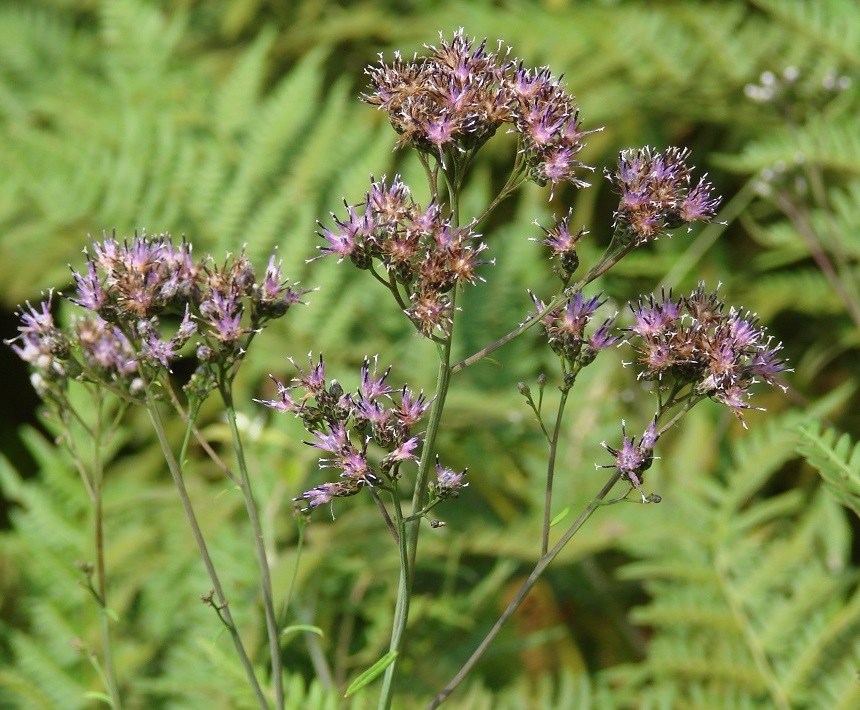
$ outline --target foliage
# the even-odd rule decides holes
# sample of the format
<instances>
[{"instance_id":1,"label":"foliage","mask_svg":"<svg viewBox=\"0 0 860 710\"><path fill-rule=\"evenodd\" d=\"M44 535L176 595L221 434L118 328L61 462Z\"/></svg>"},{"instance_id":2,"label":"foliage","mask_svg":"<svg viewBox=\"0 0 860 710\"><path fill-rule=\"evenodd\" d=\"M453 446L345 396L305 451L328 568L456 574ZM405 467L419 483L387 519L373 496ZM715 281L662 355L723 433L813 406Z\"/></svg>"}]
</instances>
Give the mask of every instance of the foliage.
<instances>
[{"instance_id":1,"label":"foliage","mask_svg":"<svg viewBox=\"0 0 860 710\"><path fill-rule=\"evenodd\" d=\"M0 298L8 309L49 285L66 286L85 234L106 230L186 233L204 251L238 251L245 242L255 262L279 244L287 275L319 288L287 330L263 337L237 392L277 547L272 575L280 595L292 584L297 536L288 499L320 480L298 432L240 403L260 394L265 372L286 372L285 355L303 358L311 343L337 363L355 365L384 346L400 377L422 387L434 353L418 343L366 282L319 262L308 276L316 220L364 192L369 172L417 176L418 168L390 150L390 129L376 112L354 100L365 84L360 68L396 46L408 57L439 28L503 39L532 61L563 69L588 127L607 126L590 140L582 159L599 166L612 164L618 145L686 145L709 162L710 177L726 197L726 225L658 243L646 257L633 256L599 284L615 308L636 292L722 279L725 292L772 324L796 371L789 379L795 406L772 425L751 414L751 434L715 414L697 413L667 445L651 476L664 499L662 506L619 506L599 512L551 573L534 618L507 631L497 655L449 702L453 707L780 707L855 707L858 665L856 519L846 518L817 485L857 512L858 382L860 251L859 11L852 0L652 3L497 2L170 2L44 0L0 3L0 119L4 169L0 175ZM533 421L514 387L545 370L549 359L524 340L473 371L449 406L443 446L474 477L458 511L451 507L446 530L426 541L411 655L408 677L419 703L446 681L493 621L514 580L538 558L541 449ZM242 707L229 650L197 598L208 589L154 454L154 441L132 427L119 433L106 486L112 597L125 629L115 652L135 707ZM24 429L27 455L2 463L2 495L11 502L11 528L0 537L0 706L93 708L85 693L101 689L91 665L68 642L98 647L97 614L73 565L90 557L85 494L69 462L33 429ZM393 601L397 562L373 523L375 509L358 503L311 528L295 581L297 621L322 627L324 635L296 634L285 647L294 707L334 707L318 657L329 657L332 685L343 688L387 649L385 610ZM524 292L541 260L537 228L574 203L576 220L591 229L595 246L583 243L583 260L609 239L608 187L596 173L594 191L559 191L548 210L534 187L506 205L491 253L505 269L465 298L463 357L501 334L512 313L523 319L532 306ZM598 364L579 385L584 411L565 428L560 507L580 508L593 492L593 468L620 418L636 419L634 377ZM229 576L241 591L253 565L239 545L241 504L205 467L189 474ZM491 165L476 175L465 202L479 205L498 179ZM237 599L244 629L260 631L262 613ZM215 409L203 412L208 434L227 440L226 427ZM606 392L624 382L626 398L607 402ZM552 662L534 650L553 643L560 649ZM840 395L815 412L814 401L831 390ZM768 99L747 87L775 88Z\"/></svg>"}]
</instances>

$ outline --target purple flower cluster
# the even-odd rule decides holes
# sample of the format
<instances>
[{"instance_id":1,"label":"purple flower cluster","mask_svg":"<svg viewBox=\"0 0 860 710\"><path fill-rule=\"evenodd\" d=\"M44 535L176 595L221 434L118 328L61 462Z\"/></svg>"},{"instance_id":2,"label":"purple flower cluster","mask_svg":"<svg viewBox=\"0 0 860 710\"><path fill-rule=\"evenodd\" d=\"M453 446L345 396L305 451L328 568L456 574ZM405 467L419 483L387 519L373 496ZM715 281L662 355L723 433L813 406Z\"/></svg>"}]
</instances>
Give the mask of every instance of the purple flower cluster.
<instances>
[{"instance_id":1,"label":"purple flower cluster","mask_svg":"<svg viewBox=\"0 0 860 710\"><path fill-rule=\"evenodd\" d=\"M409 189L396 175L390 186L385 180L373 182L361 206L348 206L345 220L332 214L336 227L329 229L320 224L320 235L328 244L320 247L323 256L336 255L341 259L348 258L359 268L370 269L378 260L392 283L400 284L406 288L409 302L404 310L422 334L429 337L437 329L446 330L452 316L452 307L448 293L456 284L472 283L478 278L476 267L487 262L478 258L487 247L471 229L454 227L434 203L424 210L413 199Z\"/></svg>"},{"instance_id":2,"label":"purple flower cluster","mask_svg":"<svg viewBox=\"0 0 860 710\"><path fill-rule=\"evenodd\" d=\"M399 478L401 463L416 459L415 451L421 442L421 436L411 433L430 405L422 392L416 395L405 386L396 390L386 383L391 367L379 374L376 360L365 359L361 369L361 381L355 393L346 393L336 380L326 384L324 362L321 355L316 365L311 361L307 372L297 367L298 373L289 387L273 378L278 390L277 399L256 401L275 410L292 413L300 418L313 440L306 443L326 453L319 461L321 468L330 468L340 471L340 481L325 483L307 491L295 500L307 502L306 512L335 498L354 495L365 486L387 487ZM450 497L455 490L465 487L461 476L437 465L437 498Z\"/></svg>"},{"instance_id":3,"label":"purple flower cluster","mask_svg":"<svg viewBox=\"0 0 860 710\"><path fill-rule=\"evenodd\" d=\"M670 230L695 221L710 221L714 216L720 199L712 194L713 186L702 178L692 189L690 170L685 161L689 156L688 149L669 148L661 153L656 153L647 148L622 151L619 156L618 167L614 173L606 173L620 195L619 207L615 213L615 228L627 239L639 244L655 240Z\"/></svg>"},{"instance_id":4,"label":"purple flower cluster","mask_svg":"<svg viewBox=\"0 0 860 710\"><path fill-rule=\"evenodd\" d=\"M164 371L193 336L198 335L197 357L202 362L238 363L251 337L270 320L281 316L306 293L286 285L273 256L262 281L257 284L253 268L244 254L227 258L222 266L193 261L191 244L175 245L168 234L153 237L139 236L120 242L112 236L91 244L85 270L72 272L78 294L69 300L86 311L85 316L73 319L70 327L62 331L53 322L50 297L37 308L29 305L22 311L18 337L11 341L14 351L31 365L41 390L47 380L57 383L70 376L108 381L133 394L140 385L138 365ZM171 333L166 331L168 318L177 322Z\"/></svg>"},{"instance_id":5,"label":"purple flower cluster","mask_svg":"<svg viewBox=\"0 0 860 710\"><path fill-rule=\"evenodd\" d=\"M575 158L583 148L582 138L589 132L582 132L574 100L559 81L553 78L548 68L528 69L505 53L487 51L486 40L477 44L460 29L449 43L441 37L439 47L428 46L431 55L404 61L398 52L391 66L383 63L365 70L370 78L372 91L361 98L385 111L402 144L410 144L422 151L442 156L449 148L462 153L480 147L504 124L511 124L520 139L520 150L529 169L529 177L540 184L566 182L579 186L587 185L575 176L575 170L586 167Z\"/></svg>"},{"instance_id":6,"label":"purple flower cluster","mask_svg":"<svg viewBox=\"0 0 860 710\"><path fill-rule=\"evenodd\" d=\"M641 299L631 308L635 322L629 327L627 340L636 350L643 379L662 381L670 378L676 387L690 385L693 396L704 395L728 406L743 421L742 410L751 408L747 401L750 386L760 380L770 385L778 385L777 376L788 369L779 355L781 344L774 345L754 315L732 308L727 311L716 292L707 293L701 285L688 296L675 299L663 292L660 299L652 297Z\"/></svg>"},{"instance_id":7,"label":"purple flower cluster","mask_svg":"<svg viewBox=\"0 0 860 710\"><path fill-rule=\"evenodd\" d=\"M548 311L541 319L550 348L561 358L570 369L577 369L592 363L598 352L617 343L621 339L611 333L614 317L607 319L586 338L585 331L594 314L603 303L598 295L586 300L581 293L577 293L561 305ZM534 295L530 293L539 314L548 307Z\"/></svg>"}]
</instances>

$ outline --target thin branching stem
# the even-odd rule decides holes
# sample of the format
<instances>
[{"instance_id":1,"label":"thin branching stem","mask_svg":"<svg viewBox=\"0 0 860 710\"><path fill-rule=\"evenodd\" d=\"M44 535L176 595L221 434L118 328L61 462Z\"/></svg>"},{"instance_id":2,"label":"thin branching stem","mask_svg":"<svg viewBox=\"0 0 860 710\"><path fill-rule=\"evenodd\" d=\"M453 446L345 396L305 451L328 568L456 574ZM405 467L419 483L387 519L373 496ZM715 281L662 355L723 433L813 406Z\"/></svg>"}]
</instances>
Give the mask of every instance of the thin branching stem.
<instances>
[{"instance_id":1,"label":"thin branching stem","mask_svg":"<svg viewBox=\"0 0 860 710\"><path fill-rule=\"evenodd\" d=\"M572 383L566 383L562 389L556 416L553 432L549 442L544 508L544 516L542 528L541 554L546 555L549 548L549 540L555 467L563 417L565 408Z\"/></svg>"},{"instance_id":2,"label":"thin branching stem","mask_svg":"<svg viewBox=\"0 0 860 710\"><path fill-rule=\"evenodd\" d=\"M582 290L586 285L600 276L634 248L633 244L617 247L614 239L602 257L581 280L551 301L544 310L530 317L519 326L489 345L467 358L453 365L451 369L453 374L478 362L537 324L545 315Z\"/></svg>"},{"instance_id":3,"label":"thin branching stem","mask_svg":"<svg viewBox=\"0 0 860 710\"><path fill-rule=\"evenodd\" d=\"M508 606L470 657L454 677L427 706L428 710L438 707L464 679L483 655L505 624L515 613L544 571L563 549L601 503L620 478L620 473L616 470L597 495L580 514L556 545L540 558L530 574Z\"/></svg>"},{"instance_id":4,"label":"thin branching stem","mask_svg":"<svg viewBox=\"0 0 860 710\"><path fill-rule=\"evenodd\" d=\"M394 495L395 521L400 532L399 549L401 565L394 619L389 650L400 653L403 635L407 623L419 534L423 516L406 519L400 509L399 499ZM429 476L433 464L436 439L450 382L451 372L450 366L451 342L450 336L439 347L440 360L434 399L432 404L420 462L413 492L412 511L423 510ZM393 696L398 658L386 670L378 707L382 710L390 709Z\"/></svg>"},{"instance_id":5,"label":"thin branching stem","mask_svg":"<svg viewBox=\"0 0 860 710\"><path fill-rule=\"evenodd\" d=\"M107 688L113 710L121 710L122 705L113 656L110 629L110 617L107 594L107 578L105 556L103 491L104 467L101 453L104 445L102 424L104 401L103 394L99 391L96 395L96 410L92 441L93 449L91 484L88 488L91 494L94 522L94 542L96 557L96 580L98 601L100 608L100 623Z\"/></svg>"},{"instance_id":6,"label":"thin branching stem","mask_svg":"<svg viewBox=\"0 0 860 710\"><path fill-rule=\"evenodd\" d=\"M191 500L184 482L181 467L174 454L166 433L156 400L152 393L150 384L146 379L147 387L146 408L155 431L182 505L200 555L206 569L218 602L216 611L230 634L240 660L260 709L270 710L270 704L266 698L231 613L225 593L192 505Z\"/></svg>"},{"instance_id":7,"label":"thin branching stem","mask_svg":"<svg viewBox=\"0 0 860 710\"><path fill-rule=\"evenodd\" d=\"M221 381L219 388L225 407L241 479L241 489L249 521L252 527L254 539L254 546L259 568L264 611L266 622L273 682L277 709L284 707L283 677L279 641L279 634L273 596L271 576L265 543L256 502L254 497L241 437L238 426L230 381Z\"/></svg>"}]
</instances>

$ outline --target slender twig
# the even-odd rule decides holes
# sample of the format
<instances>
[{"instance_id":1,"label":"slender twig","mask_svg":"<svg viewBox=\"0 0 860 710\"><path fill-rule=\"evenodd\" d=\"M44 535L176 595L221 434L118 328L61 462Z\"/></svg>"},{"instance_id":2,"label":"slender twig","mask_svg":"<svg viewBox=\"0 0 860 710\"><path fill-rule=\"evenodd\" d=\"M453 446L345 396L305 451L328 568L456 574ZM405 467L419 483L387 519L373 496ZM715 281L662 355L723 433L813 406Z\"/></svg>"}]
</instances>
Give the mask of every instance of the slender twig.
<instances>
[{"instance_id":1,"label":"slender twig","mask_svg":"<svg viewBox=\"0 0 860 710\"><path fill-rule=\"evenodd\" d=\"M280 653L279 634L273 597L271 575L259 515L250 480L242 441L238 427L230 382L222 381L218 388L224 402L241 478L241 487L248 517L254 536L254 547L259 565L264 612L266 621L273 681L277 708L284 708L283 676Z\"/></svg>"},{"instance_id":2,"label":"slender twig","mask_svg":"<svg viewBox=\"0 0 860 710\"><path fill-rule=\"evenodd\" d=\"M542 531L541 554L546 556L549 546L549 540L554 477L555 466L564 411L570 390L573 383L567 383L562 387L561 396L556 414L555 424L552 436L549 443L544 508L544 517Z\"/></svg>"},{"instance_id":3,"label":"slender twig","mask_svg":"<svg viewBox=\"0 0 860 710\"><path fill-rule=\"evenodd\" d=\"M378 508L382 517L391 533L395 543L399 545L400 534L398 528L390 516L382 500L381 500L377 491L373 486L369 486L368 489ZM395 497L397 494L396 489L393 494Z\"/></svg>"},{"instance_id":4,"label":"slender twig","mask_svg":"<svg viewBox=\"0 0 860 710\"><path fill-rule=\"evenodd\" d=\"M231 637L242 665L260 708L270 710L270 705L264 694L230 611L227 599L200 527L184 482L180 465L174 455L166 434L157 403L151 392L151 385L147 382L146 408L160 444L164 456L178 493L185 514L191 528L194 539L218 600L217 610Z\"/></svg>"},{"instance_id":5,"label":"slender twig","mask_svg":"<svg viewBox=\"0 0 860 710\"><path fill-rule=\"evenodd\" d=\"M542 556L511 602L473 653L455 676L427 706L428 710L438 707L464 679L479 660L505 624L517 610L542 574L596 509L620 478L620 473L616 470L597 495L588 505L552 549Z\"/></svg>"},{"instance_id":6,"label":"slender twig","mask_svg":"<svg viewBox=\"0 0 860 710\"><path fill-rule=\"evenodd\" d=\"M467 358L452 366L451 370L453 374L480 361L524 332L537 324L548 313L556 308L610 268L621 258L634 248L634 243L619 247L614 246L615 241L613 240L600 260L580 281L551 301L544 310L530 317L519 326L489 345Z\"/></svg>"}]
</instances>

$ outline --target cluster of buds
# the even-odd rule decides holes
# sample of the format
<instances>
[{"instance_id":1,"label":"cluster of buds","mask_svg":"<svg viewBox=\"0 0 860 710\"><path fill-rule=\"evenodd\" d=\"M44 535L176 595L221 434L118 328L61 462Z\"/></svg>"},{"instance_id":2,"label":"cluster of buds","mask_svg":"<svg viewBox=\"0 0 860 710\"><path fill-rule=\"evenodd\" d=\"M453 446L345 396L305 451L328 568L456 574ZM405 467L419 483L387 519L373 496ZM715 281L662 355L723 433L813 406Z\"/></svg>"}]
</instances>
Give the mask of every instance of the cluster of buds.
<instances>
[{"instance_id":1,"label":"cluster of buds","mask_svg":"<svg viewBox=\"0 0 860 710\"><path fill-rule=\"evenodd\" d=\"M779 355L781 344L774 345L754 315L732 308L727 311L716 293L707 293L701 285L688 296L675 299L664 293L659 300L651 296L631 306L634 322L628 329L628 341L637 351L642 379L671 383L676 390L689 385L692 396L707 396L728 406L743 422L742 411L751 407L747 401L751 385L760 380L770 385L778 385L777 376L788 369Z\"/></svg>"},{"instance_id":2,"label":"cluster of buds","mask_svg":"<svg viewBox=\"0 0 860 710\"><path fill-rule=\"evenodd\" d=\"M340 470L340 480L319 485L294 500L306 502L305 512L329 502L334 498L354 495L364 487L388 488L401 476L400 469L403 462L416 460L415 451L421 442L421 436L411 433L430 405L422 393L416 395L405 386L396 390L386 383L391 367L379 375L376 358L372 363L366 358L362 366L360 384L354 393L346 392L336 380L326 383L324 362L321 355L316 365L311 359L307 373L294 364L299 372L288 387L274 378L278 393L277 399L256 401L275 410L292 413L301 419L305 428L314 438L306 444L326 452L319 462L321 468ZM430 488L438 500L455 496L457 491L468 485L462 481L465 471L458 474L436 462L437 480Z\"/></svg>"},{"instance_id":3,"label":"cluster of buds","mask_svg":"<svg viewBox=\"0 0 860 710\"><path fill-rule=\"evenodd\" d=\"M685 161L689 156L689 150L672 147L658 154L647 148L621 151L615 173L607 172L607 176L621 196L614 217L615 230L624 243L641 244L655 240L669 231L697 221L710 221L715 215L719 200L712 192L712 185L703 178L692 188L690 170Z\"/></svg>"},{"instance_id":4,"label":"cluster of buds","mask_svg":"<svg viewBox=\"0 0 860 710\"><path fill-rule=\"evenodd\" d=\"M320 224L320 235L328 244L320 247L323 255L337 255L340 260L348 258L359 268L372 269L376 260L380 263L391 283L403 286L408 294L408 304L404 304L406 313L421 333L429 337L438 329L445 331L451 320L453 308L448 294L457 284L472 283L479 278L475 268L487 262L479 260L479 256L486 246L470 228L454 227L435 203L424 210L413 200L410 189L396 176L390 186L385 181L373 182L362 205L355 207L346 204L347 215L343 220L332 214L336 227L329 229Z\"/></svg>"},{"instance_id":5,"label":"cluster of buds","mask_svg":"<svg viewBox=\"0 0 860 710\"><path fill-rule=\"evenodd\" d=\"M383 63L366 69L371 81L371 92L362 97L364 101L386 112L392 125L400 136L400 145L408 144L423 152L441 157L447 152L464 153L479 148L504 124L510 124L520 139L520 153L532 179L540 184L569 182L576 186L587 185L575 175L576 170L586 167L575 158L583 148L582 138L589 132L582 131L575 102L559 81L553 78L548 68L528 69L508 55L510 51L487 51L486 40L477 44L460 29L449 43L441 38L438 47L428 46L429 56L404 61L398 52L390 66Z\"/></svg>"},{"instance_id":6,"label":"cluster of buds","mask_svg":"<svg viewBox=\"0 0 860 710\"><path fill-rule=\"evenodd\" d=\"M20 314L19 336L9 342L16 353L33 367L33 383L42 395L63 390L67 377L80 377L108 383L134 396L142 388L141 366L153 371L168 370L171 362L193 337L197 337L196 355L202 367L218 362L227 367L239 362L252 337L271 319L281 317L305 292L286 285L281 276L280 267L272 255L262 281L256 283L254 269L244 254L229 256L220 267L206 261L195 262L188 242L175 245L168 234L153 237L141 236L119 242L113 236L91 244L84 272L72 271L78 294L68 300L84 309L84 316L73 318L69 327L62 330L54 324L50 296L36 308L29 304ZM178 322L171 330L169 322Z\"/></svg>"},{"instance_id":7,"label":"cluster of buds","mask_svg":"<svg viewBox=\"0 0 860 710\"><path fill-rule=\"evenodd\" d=\"M594 314L604 303L598 295L586 300L581 293L577 293L564 303L548 311L540 318L550 347L562 360L568 372L575 371L593 362L598 352L616 344L621 339L612 333L614 316L607 319L586 338L585 331ZM538 314L545 312L547 306L531 293Z\"/></svg>"}]
</instances>

